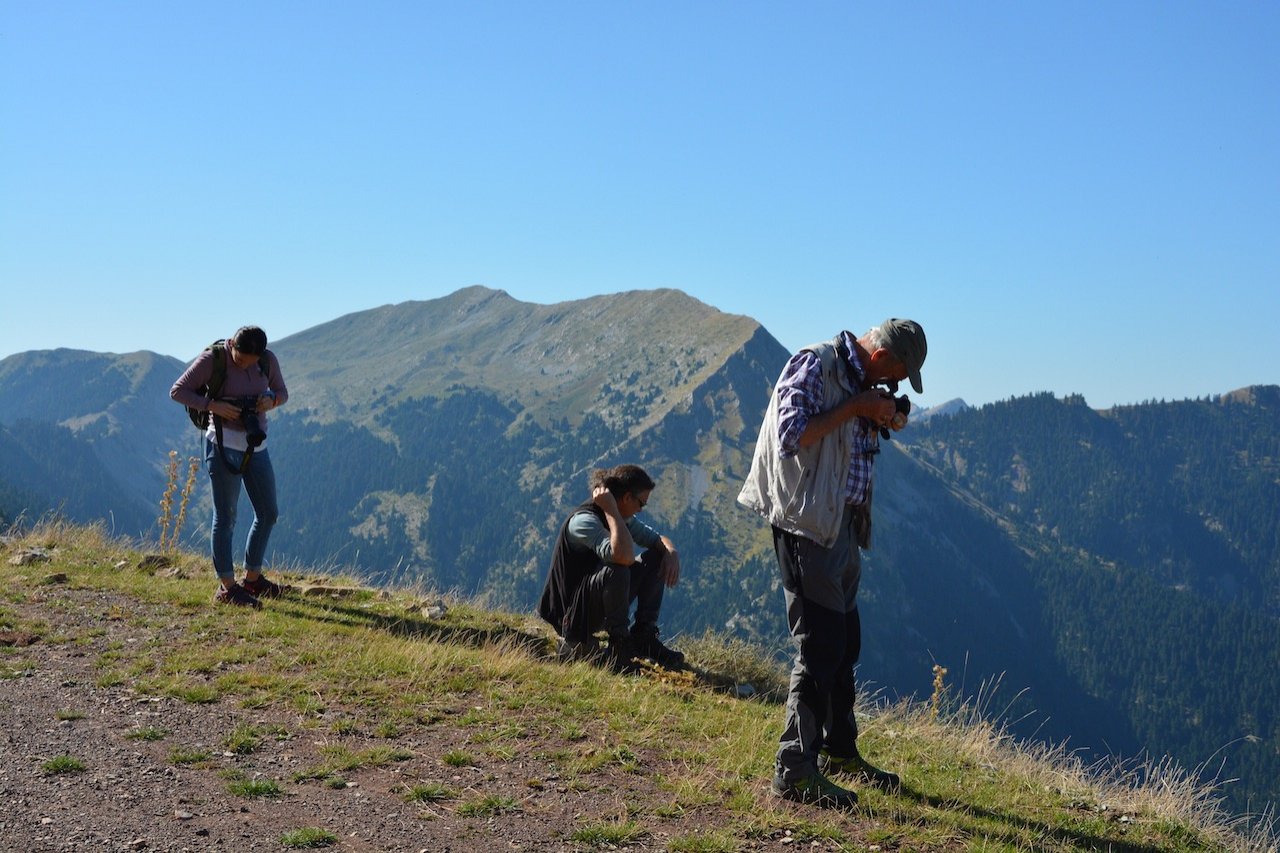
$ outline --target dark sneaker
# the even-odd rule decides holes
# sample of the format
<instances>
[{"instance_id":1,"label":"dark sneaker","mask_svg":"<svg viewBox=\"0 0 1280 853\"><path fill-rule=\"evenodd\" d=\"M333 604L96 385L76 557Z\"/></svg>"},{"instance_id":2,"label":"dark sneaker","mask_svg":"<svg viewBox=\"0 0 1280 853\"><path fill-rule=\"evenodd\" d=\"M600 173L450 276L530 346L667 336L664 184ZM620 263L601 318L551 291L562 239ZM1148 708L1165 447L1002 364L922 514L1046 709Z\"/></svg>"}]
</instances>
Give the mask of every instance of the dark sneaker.
<instances>
[{"instance_id":1,"label":"dark sneaker","mask_svg":"<svg viewBox=\"0 0 1280 853\"><path fill-rule=\"evenodd\" d=\"M239 584L235 584L230 587L220 585L214 597L215 603L245 606L261 609L262 605L258 599Z\"/></svg>"},{"instance_id":2,"label":"dark sneaker","mask_svg":"<svg viewBox=\"0 0 1280 853\"><path fill-rule=\"evenodd\" d=\"M250 594L257 598L276 598L280 597L283 591L282 587L266 578L265 575L261 575L255 580L244 579L243 586Z\"/></svg>"},{"instance_id":3,"label":"dark sneaker","mask_svg":"<svg viewBox=\"0 0 1280 853\"><path fill-rule=\"evenodd\" d=\"M856 750L851 757L837 756L824 749L819 751L818 766L820 771L829 774L841 773L886 791L895 792L901 790L901 780L899 775L878 768L868 763Z\"/></svg>"},{"instance_id":4,"label":"dark sneaker","mask_svg":"<svg viewBox=\"0 0 1280 853\"><path fill-rule=\"evenodd\" d=\"M685 657L682 652L665 646L660 640L656 631L639 636L632 634L632 643L634 656L638 658L646 658L663 668L675 670L684 667Z\"/></svg>"},{"instance_id":5,"label":"dark sneaker","mask_svg":"<svg viewBox=\"0 0 1280 853\"><path fill-rule=\"evenodd\" d=\"M774 795L786 800L826 808L846 809L855 807L857 803L856 793L833 783L819 772L791 782L784 781L780 773L775 773L771 788Z\"/></svg>"},{"instance_id":6,"label":"dark sneaker","mask_svg":"<svg viewBox=\"0 0 1280 853\"><path fill-rule=\"evenodd\" d=\"M592 637L582 639L565 637L559 640L557 646L557 656L560 661L567 663L578 661L594 661L600 654L599 641Z\"/></svg>"}]
</instances>

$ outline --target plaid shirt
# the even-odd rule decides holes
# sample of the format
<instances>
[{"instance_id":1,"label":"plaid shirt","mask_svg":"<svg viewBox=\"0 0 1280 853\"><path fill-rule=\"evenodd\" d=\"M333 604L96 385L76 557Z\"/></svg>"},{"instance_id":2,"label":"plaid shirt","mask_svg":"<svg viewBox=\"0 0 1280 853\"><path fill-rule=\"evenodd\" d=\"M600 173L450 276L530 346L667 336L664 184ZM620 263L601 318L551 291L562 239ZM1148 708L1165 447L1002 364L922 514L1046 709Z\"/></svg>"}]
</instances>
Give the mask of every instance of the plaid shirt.
<instances>
[{"instance_id":1,"label":"plaid shirt","mask_svg":"<svg viewBox=\"0 0 1280 853\"><path fill-rule=\"evenodd\" d=\"M824 396L824 384L820 359L811 352L803 351L790 358L776 386L779 411L779 455L784 458L793 456L799 448L799 441L811 417L821 413ZM853 451L845 489L846 503L859 504L865 502L871 481L873 460L879 448L878 432L866 418L858 418L854 425ZM862 388L865 372L859 360L852 334L844 330L840 336L841 343L849 354L849 363L853 366L855 387Z\"/></svg>"}]
</instances>

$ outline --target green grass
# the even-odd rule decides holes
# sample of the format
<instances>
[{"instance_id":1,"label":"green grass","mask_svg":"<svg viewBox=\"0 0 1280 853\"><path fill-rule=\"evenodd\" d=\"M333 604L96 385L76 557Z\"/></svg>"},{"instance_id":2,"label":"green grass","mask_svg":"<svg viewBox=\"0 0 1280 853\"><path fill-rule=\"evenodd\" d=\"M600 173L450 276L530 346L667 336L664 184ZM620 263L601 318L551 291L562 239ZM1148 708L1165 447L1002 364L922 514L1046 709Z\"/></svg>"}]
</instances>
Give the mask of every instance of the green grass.
<instances>
[{"instance_id":1,"label":"green grass","mask_svg":"<svg viewBox=\"0 0 1280 853\"><path fill-rule=\"evenodd\" d=\"M327 847L338 842L338 836L331 831L315 827L306 827L284 833L280 838L280 842L284 847L292 849L301 849Z\"/></svg>"},{"instance_id":2,"label":"green grass","mask_svg":"<svg viewBox=\"0 0 1280 853\"><path fill-rule=\"evenodd\" d=\"M457 814L466 817L490 817L506 813L521 811L521 805L514 799L509 797L491 794L474 799L460 805L457 809Z\"/></svg>"},{"instance_id":3,"label":"green grass","mask_svg":"<svg viewBox=\"0 0 1280 853\"><path fill-rule=\"evenodd\" d=\"M670 853L736 853L740 848L740 844L737 838L731 834L716 830L705 834L692 834L677 836L670 841L667 848Z\"/></svg>"},{"instance_id":4,"label":"green grass","mask_svg":"<svg viewBox=\"0 0 1280 853\"><path fill-rule=\"evenodd\" d=\"M145 727L136 729L130 731L123 736L127 739L145 741L150 742L162 740L166 737L167 733L165 730L154 727Z\"/></svg>"},{"instance_id":5,"label":"green grass","mask_svg":"<svg viewBox=\"0 0 1280 853\"><path fill-rule=\"evenodd\" d=\"M210 704L218 701L221 697L220 691L214 686L206 684L183 684L174 686L165 693L171 696L192 704Z\"/></svg>"},{"instance_id":6,"label":"green grass","mask_svg":"<svg viewBox=\"0 0 1280 853\"><path fill-rule=\"evenodd\" d=\"M454 767L465 767L474 765L476 762L475 758L465 751L457 750L452 750L443 754L443 760L446 765Z\"/></svg>"},{"instance_id":7,"label":"green grass","mask_svg":"<svg viewBox=\"0 0 1280 853\"><path fill-rule=\"evenodd\" d=\"M325 760L321 764L294 774L294 781L305 781L313 779L326 779L340 773L348 773L362 769L386 766L394 762L408 761L414 754L407 749L382 745L362 750L354 750L344 744L329 744L319 749Z\"/></svg>"},{"instance_id":8,"label":"green grass","mask_svg":"<svg viewBox=\"0 0 1280 853\"><path fill-rule=\"evenodd\" d=\"M109 688L119 686L128 682L128 674L124 671L112 669L105 671L95 679L95 685L100 688Z\"/></svg>"},{"instance_id":9,"label":"green grass","mask_svg":"<svg viewBox=\"0 0 1280 853\"><path fill-rule=\"evenodd\" d=\"M193 765L202 764L210 760L212 754L207 751L193 750L188 750L180 748L174 748L169 754L168 760L172 763L178 765Z\"/></svg>"},{"instance_id":10,"label":"green grass","mask_svg":"<svg viewBox=\"0 0 1280 853\"><path fill-rule=\"evenodd\" d=\"M251 725L238 725L224 740L224 746L231 752L238 755L247 755L256 751L261 744L262 736L258 729Z\"/></svg>"},{"instance_id":11,"label":"green grass","mask_svg":"<svg viewBox=\"0 0 1280 853\"><path fill-rule=\"evenodd\" d=\"M332 732L337 735L353 735L359 733L359 725L355 720L348 718L344 718L334 722L331 727Z\"/></svg>"},{"instance_id":12,"label":"green grass","mask_svg":"<svg viewBox=\"0 0 1280 853\"><path fill-rule=\"evenodd\" d=\"M283 796L283 790L279 784L273 780L265 779L239 779L229 782L228 791L234 795L249 798L268 798L273 799Z\"/></svg>"},{"instance_id":13,"label":"green grass","mask_svg":"<svg viewBox=\"0 0 1280 853\"><path fill-rule=\"evenodd\" d=\"M83 762L69 755L60 755L48 760L43 763L42 767L46 773L53 775L77 773L85 771L86 767Z\"/></svg>"},{"instance_id":14,"label":"green grass","mask_svg":"<svg viewBox=\"0 0 1280 853\"><path fill-rule=\"evenodd\" d=\"M861 743L870 760L902 773L908 790L898 796L860 787L861 809L853 816L796 808L766 794L782 712L775 699L787 679L766 652L710 635L680 641L690 660L709 675L619 677L586 665L563 666L550 660L546 630L526 617L453 601L443 618L424 620L406 603L412 596L290 597L251 614L210 606L203 557L177 555L193 565L190 579L109 568L121 560L136 566L138 555L96 530L54 526L32 535L59 543L52 571L66 572L69 582L39 594L57 597L78 589L106 590L136 600L126 619L183 626L142 649L115 643L97 657L99 682L129 686L142 695L263 710L255 719L288 719L292 730L247 724L211 734L215 749L251 756L271 737L320 744L318 760L293 775L295 783L369 784L360 774L405 762L406 779L452 767L462 783L413 782L396 793L424 808L445 800L460 816L482 818L519 813L523 803L486 783L500 773L525 786L532 803L547 789L596 792L620 784L653 792L642 809L565 826L559 840L590 849L624 848L665 837L667 850L702 853L777 845L784 836L792 847L977 850L1243 851L1267 846L1240 834L1215 807L1212 792L1175 767L1144 767L1141 774L1100 777L1067 751L1022 747L972 709L946 708L936 719L927 704L887 704L866 696L859 708ZM204 745L171 749L168 762L214 773L223 765ZM31 674L41 659L24 649L6 649L0 659L0 676L15 678ZM0 602L26 600L21 571L0 558ZM277 781L232 778L233 794L246 797L283 797ZM81 762L66 755L45 763L46 773L83 771ZM743 701L729 691L743 682L756 686L758 698ZM161 729L140 728L125 736L145 740L167 736ZM81 643L87 634L69 629L66 644ZM0 617L16 624L18 618L5 603ZM433 744L419 755L404 744Z\"/></svg>"},{"instance_id":15,"label":"green grass","mask_svg":"<svg viewBox=\"0 0 1280 853\"><path fill-rule=\"evenodd\" d=\"M457 798L457 792L449 787L441 783L430 782L418 784L410 787L405 795L405 801L413 803L425 803Z\"/></svg>"},{"instance_id":16,"label":"green grass","mask_svg":"<svg viewBox=\"0 0 1280 853\"><path fill-rule=\"evenodd\" d=\"M386 739L393 739L399 737L402 732L401 726L394 722L390 721L383 721L375 726L373 733L375 737Z\"/></svg>"},{"instance_id":17,"label":"green grass","mask_svg":"<svg viewBox=\"0 0 1280 853\"><path fill-rule=\"evenodd\" d=\"M597 849L613 849L636 842L644 838L648 833L641 824L634 821L591 823L576 830L569 836L570 840L583 847Z\"/></svg>"}]
</instances>

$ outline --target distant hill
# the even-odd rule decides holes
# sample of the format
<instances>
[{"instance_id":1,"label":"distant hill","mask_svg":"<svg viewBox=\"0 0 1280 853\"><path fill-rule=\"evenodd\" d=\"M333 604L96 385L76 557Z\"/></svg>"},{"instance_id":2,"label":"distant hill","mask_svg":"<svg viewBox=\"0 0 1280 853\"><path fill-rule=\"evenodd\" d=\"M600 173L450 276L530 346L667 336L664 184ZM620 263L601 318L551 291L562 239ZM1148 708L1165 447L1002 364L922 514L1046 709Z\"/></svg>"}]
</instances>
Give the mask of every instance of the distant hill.
<instances>
[{"instance_id":1,"label":"distant hill","mask_svg":"<svg viewBox=\"0 0 1280 853\"><path fill-rule=\"evenodd\" d=\"M276 346L294 398L279 426L291 438L272 447L283 484L303 477L285 513L302 521L279 534L278 548L306 559L356 565L372 581L417 579L440 588L483 593L502 605L530 607L541 588L552 538L566 510L587 498L586 477L591 468L633 461L644 464L659 482L648 513L680 543L688 570L680 593L672 596L673 626L691 629L723 624L738 614L758 632L777 633L775 608L744 607L725 597L725 582L768 594L773 578L762 571L766 535L737 508L734 498L752 453L759 416L786 352L756 321L718 311L674 290L624 293L549 306L528 305L497 291L470 287L442 299L391 306L354 314L281 341Z\"/></svg>"},{"instance_id":2,"label":"distant hill","mask_svg":"<svg viewBox=\"0 0 1280 853\"><path fill-rule=\"evenodd\" d=\"M1037 612L1052 642L1038 653L1063 663L1066 680L1082 688L1109 717L1112 729L1123 723L1137 736L1129 747L1107 741L1119 753L1137 746L1156 754L1169 753L1244 781L1234 800L1242 809L1251 792L1253 807L1278 798L1276 755L1280 755L1280 687L1272 674L1280 667L1280 574L1280 387L1248 388L1214 399L1142 404L1095 412L1081 398L1034 395L935 419L906 436L905 449L917 462L1001 526L1021 556L987 558L987 568L1022 562Z\"/></svg>"},{"instance_id":3,"label":"distant hill","mask_svg":"<svg viewBox=\"0 0 1280 853\"><path fill-rule=\"evenodd\" d=\"M77 520L103 519L117 534L138 536L155 522L159 497L164 487L167 453L178 437L177 406L168 399L168 389L184 365L176 360L144 351L120 355L63 349L19 354L0 360L0 457L5 463L0 478L0 512L5 511L3 487L17 488L30 498L22 507L12 507L10 515L24 510L30 515L58 509Z\"/></svg>"},{"instance_id":4,"label":"distant hill","mask_svg":"<svg viewBox=\"0 0 1280 853\"><path fill-rule=\"evenodd\" d=\"M1187 767L1219 759L1237 806L1278 799L1280 771L1276 645L1279 389L1266 385L1208 400L1142 404L1098 412L1079 399L1037 395L974 408L956 400L922 413L884 449L877 466L874 548L866 555L861 598L865 636L861 678L895 695L929 696L934 663L947 667L964 695L996 692L1017 733L1070 741L1086 753L1168 752ZM779 650L786 648L781 596L768 529L735 503L772 385L789 354L757 321L721 312L675 290L635 291L546 306L520 302L501 292L475 286L443 298L361 311L274 342L292 398L273 418L270 450L278 472L282 516L272 540L272 558L351 571L373 583L405 583L481 596L496 605L528 611L541 588L553 536L566 511L586 498L589 469L631 460L645 465L659 482L645 516L680 544L686 573L663 607L666 632L726 631ZM13 356L0 364L0 514L58 507L80 521L110 518L116 533L153 536L168 449L199 456L202 440L166 392L184 364L147 353L112 355L60 350ZM187 534L200 547L207 538L207 488L202 474Z\"/></svg>"},{"instance_id":5,"label":"distant hill","mask_svg":"<svg viewBox=\"0 0 1280 853\"><path fill-rule=\"evenodd\" d=\"M287 363L291 387L316 419L329 420L341 416L364 424L389 405L413 399L444 397L469 388L482 388L507 404L518 404L527 417L544 424L566 419L575 426L592 414L629 434L637 433L674 406L721 368L723 362L762 330L758 323L744 316L725 314L676 290L635 291L552 305L523 304L503 292L475 286L436 300L403 303L351 314L278 341L272 346Z\"/></svg>"},{"instance_id":6,"label":"distant hill","mask_svg":"<svg viewBox=\"0 0 1280 853\"><path fill-rule=\"evenodd\" d=\"M957 398L912 414L913 420L917 423L921 423L931 418L939 416L949 416L966 410L971 407L962 399Z\"/></svg>"}]
</instances>

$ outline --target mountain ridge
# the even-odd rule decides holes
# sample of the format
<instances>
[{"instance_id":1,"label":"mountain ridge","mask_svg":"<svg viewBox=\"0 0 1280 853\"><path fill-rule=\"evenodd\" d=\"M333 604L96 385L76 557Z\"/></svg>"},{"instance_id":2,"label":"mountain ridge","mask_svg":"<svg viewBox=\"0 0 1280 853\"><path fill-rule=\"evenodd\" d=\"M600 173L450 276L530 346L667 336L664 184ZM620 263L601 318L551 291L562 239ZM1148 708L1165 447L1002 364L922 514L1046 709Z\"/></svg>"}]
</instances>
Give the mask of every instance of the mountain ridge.
<instances>
[{"instance_id":1,"label":"mountain ridge","mask_svg":"<svg viewBox=\"0 0 1280 853\"><path fill-rule=\"evenodd\" d=\"M584 390L565 396L555 396L565 388L588 389L620 381L625 363L641 353L617 351L622 346L634 349L638 341L626 325L647 324L658 351L644 354L651 364L675 351L698 368L666 370L653 381L673 380L671 394L676 395L712 370L715 356L744 344L760 325L746 316L724 314L676 290L632 291L549 305L518 302L503 291L474 286L435 300L405 302L351 314L273 342L272 347L288 366L288 380L303 400L323 396L315 389L324 384L323 404L307 404L318 418L326 405L356 411L378 400L388 404L419 396L438 396L461 384L506 394L541 421L557 417L547 409L560 403L575 424L587 413L605 408ZM351 346L359 346L359 358L348 355ZM698 326L683 321L696 316Z\"/></svg>"},{"instance_id":2,"label":"mountain ridge","mask_svg":"<svg viewBox=\"0 0 1280 853\"><path fill-rule=\"evenodd\" d=\"M1027 723L1014 734L1067 737L1089 749L1156 749L1193 766L1243 735L1258 739L1227 751L1253 795L1273 799L1280 763L1265 758L1280 736L1271 710L1280 700L1253 664L1280 665L1273 614L1274 555L1276 448L1275 386L1251 386L1208 399L1091 409L1079 395L1038 394L917 420L885 447L877 467L875 544L864 560L862 678L902 696L928 696L933 664L966 669L965 692L1002 672ZM512 609L529 609L540 589L551 541L565 511L585 499L590 468L638 460L659 482L645 516L680 545L686 572L663 606L667 635L721 630L774 648L787 633L768 527L735 503L772 385L789 354L758 322L709 307L676 291L638 291L535 307L479 286L444 298L361 311L274 343L293 399L273 417L272 442L284 512L272 540L273 556L349 570L372 582L460 591ZM166 392L184 364L161 356L97 356L69 350L0 361L0 515L28 501L34 486L83 520L114 517L117 531L151 538L169 447L199 458L202 440ZM1211 710L1189 685L1215 680L1210 669L1167 640L1178 633L1175 616L1207 635L1194 649L1247 680ZM207 492L201 476L185 541L207 538ZM6 483L10 459L22 463L23 481ZM1105 652L1121 646L1132 650L1116 665ZM1247 624L1254 637L1230 637L1231 626ZM56 373L55 396L42 390Z\"/></svg>"}]
</instances>

